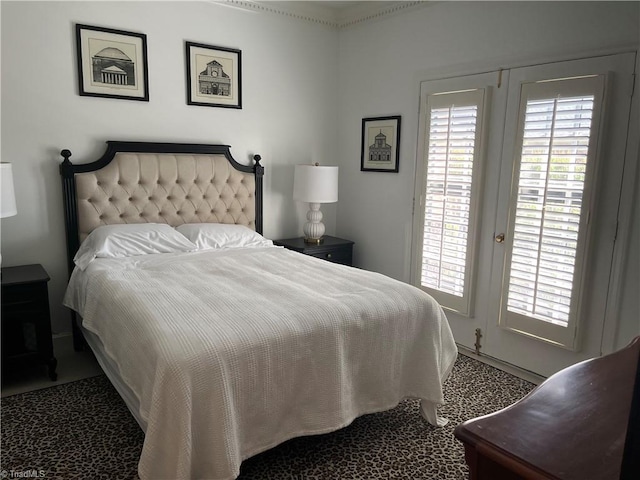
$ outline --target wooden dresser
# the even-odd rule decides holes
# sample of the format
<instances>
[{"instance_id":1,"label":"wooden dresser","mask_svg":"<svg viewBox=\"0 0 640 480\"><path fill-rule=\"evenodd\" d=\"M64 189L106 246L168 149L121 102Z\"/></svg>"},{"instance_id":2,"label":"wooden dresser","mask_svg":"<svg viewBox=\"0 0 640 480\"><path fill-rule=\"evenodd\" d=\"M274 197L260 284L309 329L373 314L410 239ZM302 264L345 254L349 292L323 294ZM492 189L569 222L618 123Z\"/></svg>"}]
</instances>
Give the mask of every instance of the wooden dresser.
<instances>
[{"instance_id":1,"label":"wooden dresser","mask_svg":"<svg viewBox=\"0 0 640 480\"><path fill-rule=\"evenodd\" d=\"M552 479L575 480L640 480L638 469L638 438L640 434L638 422L638 369L640 354L640 336L627 347L609 355L579 363L553 375L520 401L501 411L462 423L455 430L455 436L464 443L466 460L470 470L470 480Z\"/></svg>"}]
</instances>

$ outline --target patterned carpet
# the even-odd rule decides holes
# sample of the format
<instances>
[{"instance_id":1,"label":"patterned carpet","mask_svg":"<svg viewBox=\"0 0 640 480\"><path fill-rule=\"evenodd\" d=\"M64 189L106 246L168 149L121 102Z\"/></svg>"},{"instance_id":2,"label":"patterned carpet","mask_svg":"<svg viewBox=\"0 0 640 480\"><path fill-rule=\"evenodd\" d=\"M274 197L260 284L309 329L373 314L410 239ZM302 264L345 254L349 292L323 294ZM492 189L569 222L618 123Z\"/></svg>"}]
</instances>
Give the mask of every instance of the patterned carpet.
<instances>
[{"instance_id":1,"label":"patterned carpet","mask_svg":"<svg viewBox=\"0 0 640 480\"><path fill-rule=\"evenodd\" d=\"M463 447L453 436L455 426L465 420L503 408L523 397L534 385L460 354L452 373L445 385L446 404L440 412L451 421L444 428L436 428L426 423L419 414L419 403L415 400L406 400L390 411L361 417L342 430L329 434L295 439L245 461L239 480L343 480L410 479L461 480L467 478ZM81 381L8 397L2 399L1 416L2 423L0 477L9 479L11 471L33 478L39 476L49 479L137 479L137 462L143 444L143 433L106 377L100 376Z\"/></svg>"}]
</instances>

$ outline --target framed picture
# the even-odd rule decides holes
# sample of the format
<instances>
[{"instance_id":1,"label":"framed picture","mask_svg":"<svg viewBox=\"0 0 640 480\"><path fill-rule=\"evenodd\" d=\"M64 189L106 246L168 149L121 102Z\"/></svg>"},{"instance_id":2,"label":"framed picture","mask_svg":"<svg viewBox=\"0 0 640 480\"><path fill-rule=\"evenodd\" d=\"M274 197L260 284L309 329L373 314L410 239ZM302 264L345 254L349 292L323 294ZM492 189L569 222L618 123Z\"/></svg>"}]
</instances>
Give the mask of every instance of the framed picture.
<instances>
[{"instance_id":1,"label":"framed picture","mask_svg":"<svg viewBox=\"0 0 640 480\"><path fill-rule=\"evenodd\" d=\"M363 118L362 125L361 171L386 172L399 172L399 153L401 116L389 116L387 117Z\"/></svg>"},{"instance_id":2,"label":"framed picture","mask_svg":"<svg viewBox=\"0 0 640 480\"><path fill-rule=\"evenodd\" d=\"M129 32L107 28L76 24L77 61L79 84L79 95L84 96L89 96L144 101L149 101L149 91L146 35L139 33Z\"/></svg>"},{"instance_id":3,"label":"framed picture","mask_svg":"<svg viewBox=\"0 0 640 480\"><path fill-rule=\"evenodd\" d=\"M187 105L193 105L242 109L241 54L240 50L190 42L186 42L187 95Z\"/></svg>"}]
</instances>

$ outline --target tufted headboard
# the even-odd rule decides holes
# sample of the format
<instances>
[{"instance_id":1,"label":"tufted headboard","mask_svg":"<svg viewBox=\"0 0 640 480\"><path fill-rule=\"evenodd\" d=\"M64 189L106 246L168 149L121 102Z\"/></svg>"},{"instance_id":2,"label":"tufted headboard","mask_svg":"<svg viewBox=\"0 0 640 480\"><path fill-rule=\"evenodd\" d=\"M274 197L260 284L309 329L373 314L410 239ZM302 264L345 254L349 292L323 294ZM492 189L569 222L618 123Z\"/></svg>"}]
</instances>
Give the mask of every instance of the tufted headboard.
<instances>
[{"instance_id":1,"label":"tufted headboard","mask_svg":"<svg viewBox=\"0 0 640 480\"><path fill-rule=\"evenodd\" d=\"M135 142L108 141L106 153L95 162L75 165L70 162L70 150L62 150L63 161L60 165L60 173L62 177L69 272L73 270L73 258L81 243L92 230L101 225L124 223L165 223L175 226L185 223L221 223L242 224L262 233L262 187L263 167L259 164L260 156L255 154L253 167L242 165L234 160L227 145Z\"/></svg>"}]
</instances>

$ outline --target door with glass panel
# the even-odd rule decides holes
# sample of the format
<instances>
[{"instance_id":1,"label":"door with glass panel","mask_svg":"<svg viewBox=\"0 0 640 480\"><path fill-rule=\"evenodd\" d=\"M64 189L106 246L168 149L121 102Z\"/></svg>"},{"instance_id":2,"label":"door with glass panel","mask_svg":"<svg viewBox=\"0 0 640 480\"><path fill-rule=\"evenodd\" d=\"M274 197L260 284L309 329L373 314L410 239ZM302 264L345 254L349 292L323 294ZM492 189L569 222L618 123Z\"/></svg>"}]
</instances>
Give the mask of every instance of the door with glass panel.
<instances>
[{"instance_id":1,"label":"door with glass panel","mask_svg":"<svg viewBox=\"0 0 640 480\"><path fill-rule=\"evenodd\" d=\"M500 72L474 78L486 80L485 85L464 91L431 82L424 85L421 109L421 171L415 188L421 203L416 216L414 246L415 283L433 295L446 308L455 337L461 345L545 376L579 360L599 355L611 268L629 117L635 55L623 54L534 66Z\"/></svg>"},{"instance_id":2,"label":"door with glass panel","mask_svg":"<svg viewBox=\"0 0 640 480\"><path fill-rule=\"evenodd\" d=\"M489 294L489 284L483 276L490 269L493 244L482 232L494 230L492 224L495 216L499 170L499 163L488 161L501 156L508 73L497 71L424 82L421 87L420 141L418 149L414 219L414 233L412 253L413 283L428 292L445 308L454 336L459 344L471 349L475 349L476 333L484 331L486 322L486 303L481 300Z\"/></svg>"}]
</instances>

